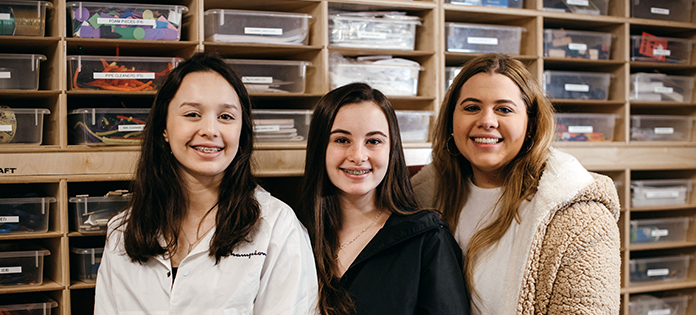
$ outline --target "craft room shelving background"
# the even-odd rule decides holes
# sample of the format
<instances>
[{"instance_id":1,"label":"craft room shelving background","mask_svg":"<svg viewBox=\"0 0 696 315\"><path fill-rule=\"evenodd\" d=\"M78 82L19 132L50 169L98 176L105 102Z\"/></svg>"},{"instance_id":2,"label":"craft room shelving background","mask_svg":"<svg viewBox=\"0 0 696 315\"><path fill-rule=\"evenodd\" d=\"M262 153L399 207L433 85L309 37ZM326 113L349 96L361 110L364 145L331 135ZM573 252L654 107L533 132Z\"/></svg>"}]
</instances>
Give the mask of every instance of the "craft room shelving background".
<instances>
[{"instance_id":1,"label":"craft room shelving background","mask_svg":"<svg viewBox=\"0 0 696 315\"><path fill-rule=\"evenodd\" d=\"M34 286L0 286L0 295L35 294L47 295L59 303L53 314L88 314L93 306L94 284L74 280L74 260L70 255L70 247L103 245L104 235L83 235L71 227L67 199L80 194L99 196L116 189L127 189L139 151L138 146L93 146L68 144L67 112L78 108L95 107L114 101L127 103L129 107L148 108L154 98L154 92L69 91L67 56L80 54L134 56L187 57L198 51L218 52L226 58L310 61L304 93L276 94L252 94L254 107L268 109L311 109L321 96L330 90L329 53L338 52L346 56L389 55L417 61L423 68L419 75L417 96L390 98L397 110L437 111L446 89L445 67L458 66L478 54L446 52L445 23L453 22L519 26L524 27L518 59L522 60L540 81L545 70L591 71L609 73L613 76L607 101L554 100L558 112L611 114L617 117L612 142L555 142L557 147L576 156L588 169L609 175L617 182L622 208L620 221L622 266L621 313L628 314L628 298L641 293L662 294L680 293L692 296L686 314L696 314L696 262L692 261L686 281L643 285L629 284L629 259L680 254L696 256L696 193L692 191L689 204L681 206L653 207L631 207L630 181L637 179L696 179L696 127L686 142L636 142L630 140L630 116L637 114L666 114L696 117L696 99L681 103L630 102L630 74L657 71L673 75L696 76L696 51L692 50L690 64L680 65L630 61L630 36L646 32L660 36L696 39L696 10L692 10L690 23L631 18L631 0L609 0L608 15L600 16L544 11L542 0L525 0L522 9L457 5L438 0L208 0L136 1L148 4L174 4L188 6L188 12L183 14L181 41L149 41L73 38L68 36L65 0L52 0L52 9L47 10L45 37L0 36L0 53L33 53L45 55L48 59L40 64L39 91L0 90L0 104L18 108L48 108L52 113L44 116L43 141L40 146L0 144L0 198L16 193L29 192L55 197L57 201L49 213L49 232L40 234L0 235L0 243L32 243L48 249L51 254L45 257L43 285ZM311 15L308 46L218 43L205 41L203 34L203 12L209 9L234 9L304 13ZM416 28L416 42L414 51L347 48L329 46L328 12L332 9L404 11L421 19L421 25ZM258 143L256 148L257 174L274 194L294 205L304 161L304 144ZM546 28L613 33L610 60L581 60L544 57L544 32ZM693 219L684 242L637 246L628 243L630 220L683 216ZM408 165L421 165L429 162L430 142L404 144Z\"/></svg>"}]
</instances>

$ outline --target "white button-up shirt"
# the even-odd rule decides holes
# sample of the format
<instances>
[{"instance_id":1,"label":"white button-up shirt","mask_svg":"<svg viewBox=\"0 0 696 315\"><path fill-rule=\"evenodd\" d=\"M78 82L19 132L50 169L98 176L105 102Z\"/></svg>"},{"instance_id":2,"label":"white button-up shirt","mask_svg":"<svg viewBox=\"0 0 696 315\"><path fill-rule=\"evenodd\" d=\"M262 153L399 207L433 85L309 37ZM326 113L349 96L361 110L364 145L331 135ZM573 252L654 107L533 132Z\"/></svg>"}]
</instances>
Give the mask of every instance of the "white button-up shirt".
<instances>
[{"instance_id":1,"label":"white button-up shirt","mask_svg":"<svg viewBox=\"0 0 696 315\"><path fill-rule=\"evenodd\" d=\"M172 276L171 262L163 257L155 257L143 265L132 262L126 254L122 240L122 231L111 232L105 247L96 282L95 314L191 314L195 315L214 314L315 314L318 297L317 278L313 256L308 235L291 208L262 189L258 187L255 194L261 209L261 216L252 243L242 243L230 256L223 258L216 266L214 259L208 256L209 244L214 233L214 228L205 236L197 247L182 260L179 266L175 282ZM123 216L119 216L110 222L110 228Z\"/></svg>"}]
</instances>

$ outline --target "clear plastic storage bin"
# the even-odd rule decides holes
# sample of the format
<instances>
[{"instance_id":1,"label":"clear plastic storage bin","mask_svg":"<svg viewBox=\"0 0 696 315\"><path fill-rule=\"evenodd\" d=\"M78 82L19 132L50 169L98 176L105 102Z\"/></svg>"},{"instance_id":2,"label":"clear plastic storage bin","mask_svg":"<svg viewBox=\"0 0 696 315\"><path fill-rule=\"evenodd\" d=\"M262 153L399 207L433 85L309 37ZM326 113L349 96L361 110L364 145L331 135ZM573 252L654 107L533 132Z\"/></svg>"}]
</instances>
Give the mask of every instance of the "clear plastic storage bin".
<instances>
[{"instance_id":1,"label":"clear plastic storage bin","mask_svg":"<svg viewBox=\"0 0 696 315\"><path fill-rule=\"evenodd\" d=\"M188 11L187 6L122 3L89 2L68 2L66 5L68 20L68 37L115 39L140 40L160 40L179 41L181 31L182 15Z\"/></svg>"},{"instance_id":2,"label":"clear plastic storage bin","mask_svg":"<svg viewBox=\"0 0 696 315\"><path fill-rule=\"evenodd\" d=\"M631 83L630 92L630 100L635 101L660 102L670 102L691 103L692 99L692 93L694 86L694 77L688 76L679 76L656 73L637 73L630 76Z\"/></svg>"},{"instance_id":3,"label":"clear plastic storage bin","mask_svg":"<svg viewBox=\"0 0 696 315\"><path fill-rule=\"evenodd\" d=\"M107 231L107 224L110 218L115 215L126 206L131 197L127 196L88 197L71 197L69 200L69 207L70 213L73 217L74 229L81 233L103 233Z\"/></svg>"},{"instance_id":4,"label":"clear plastic storage bin","mask_svg":"<svg viewBox=\"0 0 696 315\"><path fill-rule=\"evenodd\" d=\"M635 35L631 36L631 61L667 63L672 64L688 64L690 63L693 40L681 38L659 37L645 33L642 35Z\"/></svg>"},{"instance_id":5,"label":"clear plastic storage bin","mask_svg":"<svg viewBox=\"0 0 696 315\"><path fill-rule=\"evenodd\" d=\"M142 134L146 124L149 115L150 109L146 108L135 109L131 108L84 108L72 110L68 114L69 144L84 145L134 145L139 144L142 139Z\"/></svg>"},{"instance_id":6,"label":"clear plastic storage bin","mask_svg":"<svg viewBox=\"0 0 696 315\"><path fill-rule=\"evenodd\" d=\"M38 54L0 54L0 90L8 90L12 89L27 90L38 90L39 84L40 62L46 60L46 56Z\"/></svg>"},{"instance_id":7,"label":"clear plastic storage bin","mask_svg":"<svg viewBox=\"0 0 696 315\"><path fill-rule=\"evenodd\" d=\"M580 114L570 113L566 114L558 113L554 115L556 123L555 141L588 141L592 142L603 141L611 141L613 140L616 115L608 114Z\"/></svg>"},{"instance_id":8,"label":"clear plastic storage bin","mask_svg":"<svg viewBox=\"0 0 696 315\"><path fill-rule=\"evenodd\" d=\"M682 22L690 22L692 6L692 0L631 0L631 17L660 20Z\"/></svg>"},{"instance_id":9,"label":"clear plastic storage bin","mask_svg":"<svg viewBox=\"0 0 696 315\"><path fill-rule=\"evenodd\" d=\"M427 111L407 110L397 110L395 111L398 123L399 124L400 134L402 142L428 142L428 134L431 116L434 116L434 112Z\"/></svg>"},{"instance_id":10,"label":"clear plastic storage bin","mask_svg":"<svg viewBox=\"0 0 696 315\"><path fill-rule=\"evenodd\" d=\"M31 295L31 299L27 296L18 299L18 297L13 295L0 296L0 314L23 315L51 315L51 309L57 307L58 303L49 298L36 296L37 295Z\"/></svg>"},{"instance_id":11,"label":"clear plastic storage bin","mask_svg":"<svg viewBox=\"0 0 696 315\"><path fill-rule=\"evenodd\" d=\"M630 220L630 244L647 243L686 242L690 218L686 217L677 217L673 218L653 219Z\"/></svg>"},{"instance_id":12,"label":"clear plastic storage bin","mask_svg":"<svg viewBox=\"0 0 696 315\"><path fill-rule=\"evenodd\" d=\"M631 259L629 262L630 267L629 284L637 284L652 283L667 282L684 281L688 275L688 269L690 261L690 256L684 255L677 256L661 257L641 259Z\"/></svg>"},{"instance_id":13,"label":"clear plastic storage bin","mask_svg":"<svg viewBox=\"0 0 696 315\"><path fill-rule=\"evenodd\" d=\"M636 207L664 206L683 205L688 205L692 189L692 180L686 179L662 179L658 180L631 180L631 206Z\"/></svg>"},{"instance_id":14,"label":"clear plastic storage bin","mask_svg":"<svg viewBox=\"0 0 696 315\"><path fill-rule=\"evenodd\" d=\"M256 11L212 9L204 12L204 26L205 40L218 42L276 44L287 45L308 45L309 23L311 15L299 13Z\"/></svg>"},{"instance_id":15,"label":"clear plastic storage bin","mask_svg":"<svg viewBox=\"0 0 696 315\"><path fill-rule=\"evenodd\" d=\"M557 29L544 29L544 57L576 59L603 60L610 59L613 34L609 33L584 31L577 31Z\"/></svg>"},{"instance_id":16,"label":"clear plastic storage bin","mask_svg":"<svg viewBox=\"0 0 696 315\"><path fill-rule=\"evenodd\" d=\"M256 141L261 142L299 142L306 141L312 114L312 110L268 110L256 109L252 111L254 127L254 133Z\"/></svg>"},{"instance_id":17,"label":"clear plastic storage bin","mask_svg":"<svg viewBox=\"0 0 696 315\"><path fill-rule=\"evenodd\" d=\"M0 106L0 146L7 144L13 144L39 145L42 143L44 115L50 114L49 109L37 108L10 108L6 106Z\"/></svg>"},{"instance_id":18,"label":"clear plastic storage bin","mask_svg":"<svg viewBox=\"0 0 696 315\"><path fill-rule=\"evenodd\" d=\"M499 26L478 24L456 23L445 23L445 27L447 42L447 51L452 52L475 53L482 53L495 52L516 55L520 54L521 33L526 30L522 27L512 26Z\"/></svg>"},{"instance_id":19,"label":"clear plastic storage bin","mask_svg":"<svg viewBox=\"0 0 696 315\"><path fill-rule=\"evenodd\" d=\"M548 96L552 98L563 99L592 100L608 100L609 88L612 75L608 73L580 72L570 71L558 71L548 70L543 72L543 83L544 89Z\"/></svg>"},{"instance_id":20,"label":"clear plastic storage bin","mask_svg":"<svg viewBox=\"0 0 696 315\"><path fill-rule=\"evenodd\" d=\"M134 91L156 91L164 81L166 75L184 59L172 57L126 57L104 56L79 56L67 56L69 67L69 87L73 90L101 90L129 92Z\"/></svg>"},{"instance_id":21,"label":"clear plastic storage bin","mask_svg":"<svg viewBox=\"0 0 696 315\"><path fill-rule=\"evenodd\" d=\"M484 6L488 6L510 8L522 8L523 4L523 0L446 0L445 2L458 5L465 5Z\"/></svg>"},{"instance_id":22,"label":"clear plastic storage bin","mask_svg":"<svg viewBox=\"0 0 696 315\"><path fill-rule=\"evenodd\" d=\"M0 198L0 234L42 233L48 232L49 212L52 206L57 200L53 197L30 197L26 198Z\"/></svg>"},{"instance_id":23,"label":"clear plastic storage bin","mask_svg":"<svg viewBox=\"0 0 696 315\"><path fill-rule=\"evenodd\" d=\"M668 297L661 297L663 298L645 294L635 295L630 297L628 305L629 309L628 315L685 315L690 297L685 295L680 295Z\"/></svg>"},{"instance_id":24,"label":"clear plastic storage bin","mask_svg":"<svg viewBox=\"0 0 696 315\"><path fill-rule=\"evenodd\" d=\"M555 12L566 12L578 14L603 15L608 15L608 0L543 0L543 10Z\"/></svg>"},{"instance_id":25,"label":"clear plastic storage bin","mask_svg":"<svg viewBox=\"0 0 696 315\"><path fill-rule=\"evenodd\" d=\"M40 248L21 248L15 244L10 243L0 245L0 273L3 277L0 277L0 286L7 285L41 285L43 282L43 276L44 256L50 255L50 251Z\"/></svg>"},{"instance_id":26,"label":"clear plastic storage bin","mask_svg":"<svg viewBox=\"0 0 696 315\"><path fill-rule=\"evenodd\" d=\"M418 63L408 60L398 58L383 60L362 62L348 61L348 59L336 58L333 56L329 66L330 84L332 89L355 82L363 82L369 84L372 88L380 90L384 94L390 96L415 96L418 92L418 87L419 73L422 69Z\"/></svg>"},{"instance_id":27,"label":"clear plastic storage bin","mask_svg":"<svg viewBox=\"0 0 696 315\"><path fill-rule=\"evenodd\" d=\"M418 17L404 15L393 12L355 13L343 13L333 14L329 15L329 45L344 47L379 49L414 50L416 37L416 26L421 24Z\"/></svg>"},{"instance_id":28,"label":"clear plastic storage bin","mask_svg":"<svg viewBox=\"0 0 696 315\"><path fill-rule=\"evenodd\" d=\"M103 248L72 248L71 251L73 258L71 265L73 265L76 278L83 281L92 283L96 281L98 271L103 253Z\"/></svg>"},{"instance_id":29,"label":"clear plastic storage bin","mask_svg":"<svg viewBox=\"0 0 696 315\"><path fill-rule=\"evenodd\" d=\"M654 115L631 115L631 141L689 141L691 137L693 122L693 118L688 116Z\"/></svg>"},{"instance_id":30,"label":"clear plastic storage bin","mask_svg":"<svg viewBox=\"0 0 696 315\"><path fill-rule=\"evenodd\" d=\"M47 1L6 0L0 0L0 36L34 36L43 37L45 33L46 10L53 7L52 3Z\"/></svg>"},{"instance_id":31,"label":"clear plastic storage bin","mask_svg":"<svg viewBox=\"0 0 696 315\"><path fill-rule=\"evenodd\" d=\"M446 89L448 89L452 85L453 81L462 69L461 67L446 67L445 69L446 83Z\"/></svg>"},{"instance_id":32,"label":"clear plastic storage bin","mask_svg":"<svg viewBox=\"0 0 696 315\"><path fill-rule=\"evenodd\" d=\"M305 93L306 71L307 67L312 65L312 62L302 61L268 60L255 60L227 59L226 62L232 65L250 93Z\"/></svg>"}]
</instances>

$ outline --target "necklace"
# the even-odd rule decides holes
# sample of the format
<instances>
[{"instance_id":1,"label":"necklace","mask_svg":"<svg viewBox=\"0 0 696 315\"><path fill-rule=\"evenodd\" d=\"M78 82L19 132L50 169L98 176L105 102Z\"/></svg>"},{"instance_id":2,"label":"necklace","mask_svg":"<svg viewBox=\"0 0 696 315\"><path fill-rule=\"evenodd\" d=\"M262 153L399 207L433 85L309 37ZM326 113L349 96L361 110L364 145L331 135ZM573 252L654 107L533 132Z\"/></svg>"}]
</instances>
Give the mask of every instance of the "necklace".
<instances>
[{"instance_id":1,"label":"necklace","mask_svg":"<svg viewBox=\"0 0 696 315\"><path fill-rule=\"evenodd\" d=\"M214 225L209 228L199 237L193 242L190 242L188 236L184 230L184 229L181 230L185 238L188 243L188 249L187 254L188 254L192 251L193 247L194 246L204 237L208 234L208 233L214 226Z\"/></svg>"},{"instance_id":2,"label":"necklace","mask_svg":"<svg viewBox=\"0 0 696 315\"><path fill-rule=\"evenodd\" d=\"M339 250L349 245L359 238L363 233L373 225L375 224L377 220L380 216L383 211L383 210L384 209L380 210L376 217L372 220L370 224L366 227L351 240L348 242L339 244L340 249Z\"/></svg>"}]
</instances>

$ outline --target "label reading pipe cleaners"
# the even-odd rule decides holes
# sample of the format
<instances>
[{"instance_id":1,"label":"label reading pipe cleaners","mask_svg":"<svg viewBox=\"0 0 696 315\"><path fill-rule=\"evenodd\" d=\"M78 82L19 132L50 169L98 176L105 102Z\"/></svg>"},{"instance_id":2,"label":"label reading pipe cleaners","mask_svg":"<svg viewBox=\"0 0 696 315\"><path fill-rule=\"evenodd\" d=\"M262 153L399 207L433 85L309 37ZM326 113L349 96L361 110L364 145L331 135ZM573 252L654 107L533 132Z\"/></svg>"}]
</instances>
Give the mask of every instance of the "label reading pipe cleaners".
<instances>
[{"instance_id":1,"label":"label reading pipe cleaners","mask_svg":"<svg viewBox=\"0 0 696 315\"><path fill-rule=\"evenodd\" d=\"M93 75L93 79L155 79L155 72L94 72Z\"/></svg>"}]
</instances>

